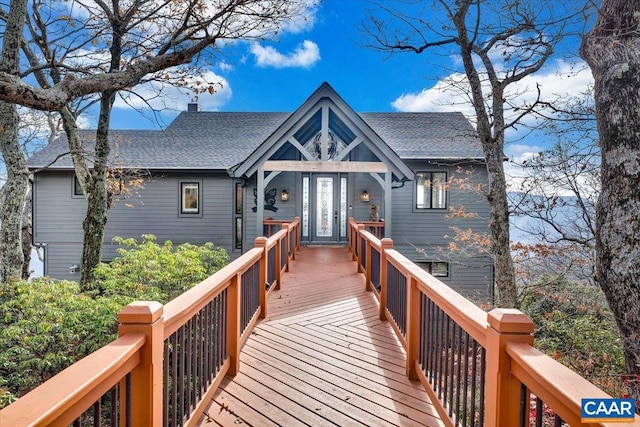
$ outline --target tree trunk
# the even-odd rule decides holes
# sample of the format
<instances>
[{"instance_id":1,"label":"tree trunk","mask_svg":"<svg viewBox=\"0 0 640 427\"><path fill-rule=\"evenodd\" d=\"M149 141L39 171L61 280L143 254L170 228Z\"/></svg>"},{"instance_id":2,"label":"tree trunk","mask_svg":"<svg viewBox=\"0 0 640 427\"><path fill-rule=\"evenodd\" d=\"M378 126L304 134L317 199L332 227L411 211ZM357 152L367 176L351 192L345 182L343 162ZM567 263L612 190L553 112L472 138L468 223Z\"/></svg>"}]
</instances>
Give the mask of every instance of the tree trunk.
<instances>
[{"instance_id":1,"label":"tree trunk","mask_svg":"<svg viewBox=\"0 0 640 427\"><path fill-rule=\"evenodd\" d=\"M92 179L92 183L88 185L89 190L87 194L87 209L83 225L84 236L81 275L80 283L84 285L93 281L93 270L101 261L102 246L107 219L106 198L106 186L104 180L99 180L95 183ZM96 173L92 171L92 176Z\"/></svg>"},{"instance_id":2,"label":"tree trunk","mask_svg":"<svg viewBox=\"0 0 640 427\"><path fill-rule=\"evenodd\" d=\"M106 92L101 94L100 111L96 133L96 142L93 168L91 172L91 177L87 186L87 210L83 226L84 235L83 252L80 283L84 285L93 281L93 270L101 261L102 247L107 219L107 177L108 159L110 151L109 134L110 115L116 92Z\"/></svg>"},{"instance_id":3,"label":"tree trunk","mask_svg":"<svg viewBox=\"0 0 640 427\"><path fill-rule=\"evenodd\" d=\"M0 267L0 282L21 278L24 259L22 248L22 214L24 202L28 187L28 172L25 159L18 138L18 127L19 119L15 105L0 102L0 147L7 171L7 181L4 187L5 199L0 211L0 251L2 255L2 263Z\"/></svg>"},{"instance_id":4,"label":"tree trunk","mask_svg":"<svg viewBox=\"0 0 640 427\"><path fill-rule=\"evenodd\" d=\"M28 172L24 155L19 143L18 130L19 118L16 105L0 102L0 148L7 170L7 181L4 188L5 200L0 209L0 251L3 255L0 267L0 282L21 278L24 259L22 250L21 225L22 211L28 188ZM15 0L10 3L10 9L3 36L2 57L0 64L0 71L16 75L19 69L19 55L20 43L26 15L26 0Z\"/></svg>"},{"instance_id":5,"label":"tree trunk","mask_svg":"<svg viewBox=\"0 0 640 427\"><path fill-rule=\"evenodd\" d=\"M492 107L493 115L491 119L485 105L485 96L483 90L483 84L475 64L473 48L468 36L465 20L471 2L467 2L454 17L454 23L458 31L458 43L466 75L470 85L470 94L476 115L478 136L481 142L486 161L488 175L489 187L487 198L490 210L489 219L489 225L491 236L491 247L494 265L494 304L499 307L508 308L517 308L517 293L513 260L511 256L509 221L509 209L503 163L504 159L504 90L503 85L494 73L488 73L492 88ZM485 57L480 56L485 64L490 64L490 59L485 52Z\"/></svg>"},{"instance_id":6,"label":"tree trunk","mask_svg":"<svg viewBox=\"0 0 640 427\"><path fill-rule=\"evenodd\" d=\"M584 37L580 52L591 68L595 81L595 102L601 152L601 170L602 188L596 208L596 280L603 290L620 329L631 395L640 402L640 221L637 216L640 211L640 35L637 30L640 25L640 2L625 0L604 0L594 28Z\"/></svg>"},{"instance_id":7,"label":"tree trunk","mask_svg":"<svg viewBox=\"0 0 640 427\"><path fill-rule=\"evenodd\" d=\"M32 192L29 185L22 212L22 224L21 228L23 260L22 271L22 279L28 280L31 273L30 267L32 247Z\"/></svg>"},{"instance_id":8,"label":"tree trunk","mask_svg":"<svg viewBox=\"0 0 640 427\"><path fill-rule=\"evenodd\" d=\"M515 275L513 261L510 248L509 212L503 163L504 159L503 145L489 138L489 141L483 141L483 148L486 159L489 183L489 192L487 196L490 208L489 223L492 241L492 252L494 259L494 293L496 307L511 308L517 307L517 293L515 283Z\"/></svg>"}]
</instances>

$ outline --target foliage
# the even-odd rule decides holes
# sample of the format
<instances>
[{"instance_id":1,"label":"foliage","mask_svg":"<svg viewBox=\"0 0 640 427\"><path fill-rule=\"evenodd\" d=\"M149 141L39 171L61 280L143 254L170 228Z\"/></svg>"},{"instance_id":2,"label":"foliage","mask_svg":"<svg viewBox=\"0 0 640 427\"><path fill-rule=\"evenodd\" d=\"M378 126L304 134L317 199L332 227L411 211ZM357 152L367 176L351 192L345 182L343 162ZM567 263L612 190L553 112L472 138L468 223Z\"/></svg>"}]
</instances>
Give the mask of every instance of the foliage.
<instances>
[{"instance_id":1,"label":"foliage","mask_svg":"<svg viewBox=\"0 0 640 427\"><path fill-rule=\"evenodd\" d=\"M624 362L620 336L613 316L600 289L592 285L579 284L556 276L543 276L524 290L520 308L531 317L535 324L536 347L550 356L579 373L579 374L614 396L620 396L626 393L623 382Z\"/></svg>"},{"instance_id":2,"label":"foliage","mask_svg":"<svg viewBox=\"0 0 640 427\"><path fill-rule=\"evenodd\" d=\"M391 53L412 52L417 54L435 50L459 57L461 68L444 79L443 90L469 100L473 107L477 134L482 147L489 179L487 194L490 209L489 218L491 252L493 256L496 299L498 306L514 308L517 304L516 280L510 250L507 188L503 167L505 130L519 126L526 118L543 108L540 87L536 98L532 101L519 98L520 92L515 84L538 72L559 47L571 28L583 19L582 9L572 3L529 1L459 1L435 0L426 8L422 2L406 1L406 8L379 5L370 12L368 21L362 27L372 47ZM541 8L547 11L547 15L539 14Z\"/></svg>"},{"instance_id":3,"label":"foliage","mask_svg":"<svg viewBox=\"0 0 640 427\"><path fill-rule=\"evenodd\" d=\"M176 296L213 273L226 264L228 256L224 250L210 243L200 246L184 244L174 248L170 241L158 246L154 235L145 235L140 243L133 239L115 238L124 247L119 250L119 256L110 264L101 264L97 270L98 280L83 290L78 283L41 278L32 282L18 281L0 286L0 408L9 404L14 400L77 361L112 341L117 335L117 314L127 304L135 300L155 300L164 302Z\"/></svg>"},{"instance_id":4,"label":"foliage","mask_svg":"<svg viewBox=\"0 0 640 427\"><path fill-rule=\"evenodd\" d=\"M78 284L74 282L55 281L45 277L31 282L19 281L3 285L0 289L0 379L0 406L8 404L18 395L23 394L50 378L71 364L113 340L117 334L117 313L134 298L117 295L94 298L82 293Z\"/></svg>"},{"instance_id":5,"label":"foliage","mask_svg":"<svg viewBox=\"0 0 640 427\"><path fill-rule=\"evenodd\" d=\"M95 280L91 286L91 291L97 295L112 295L123 294L146 300L169 301L224 266L228 260L228 255L224 249L209 243L199 246L186 243L175 247L171 241L167 241L161 245L157 244L155 235L143 235L140 242L132 238L115 237L114 241L122 246L118 251L119 256L109 264L103 263L94 270Z\"/></svg>"}]
</instances>

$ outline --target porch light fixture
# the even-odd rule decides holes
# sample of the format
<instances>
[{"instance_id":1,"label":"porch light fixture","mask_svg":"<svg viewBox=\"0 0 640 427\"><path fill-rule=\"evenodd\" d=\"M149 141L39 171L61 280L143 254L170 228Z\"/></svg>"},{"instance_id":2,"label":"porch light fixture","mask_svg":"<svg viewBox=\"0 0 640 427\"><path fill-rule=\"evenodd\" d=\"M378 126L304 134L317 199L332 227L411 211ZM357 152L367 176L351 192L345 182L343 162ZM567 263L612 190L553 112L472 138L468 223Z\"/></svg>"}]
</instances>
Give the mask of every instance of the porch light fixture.
<instances>
[{"instance_id":1,"label":"porch light fixture","mask_svg":"<svg viewBox=\"0 0 640 427\"><path fill-rule=\"evenodd\" d=\"M367 189L363 189L360 195L360 198L361 202L368 202L370 201L370 197Z\"/></svg>"},{"instance_id":2,"label":"porch light fixture","mask_svg":"<svg viewBox=\"0 0 640 427\"><path fill-rule=\"evenodd\" d=\"M281 197L281 201L285 202L289 200L289 194L287 190L285 189L284 188L281 192L280 199Z\"/></svg>"}]
</instances>

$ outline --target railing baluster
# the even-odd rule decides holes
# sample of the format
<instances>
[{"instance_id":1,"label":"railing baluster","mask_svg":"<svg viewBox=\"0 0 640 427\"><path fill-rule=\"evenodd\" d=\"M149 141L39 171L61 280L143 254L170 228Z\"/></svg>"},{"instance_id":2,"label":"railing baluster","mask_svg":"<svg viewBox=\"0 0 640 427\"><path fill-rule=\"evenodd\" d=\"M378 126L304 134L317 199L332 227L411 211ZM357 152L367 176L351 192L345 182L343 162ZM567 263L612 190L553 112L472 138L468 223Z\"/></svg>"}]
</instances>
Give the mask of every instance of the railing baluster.
<instances>
[{"instance_id":1,"label":"railing baluster","mask_svg":"<svg viewBox=\"0 0 640 427\"><path fill-rule=\"evenodd\" d=\"M562 427L563 421L561 417L557 414L555 414L554 417L554 427Z\"/></svg>"},{"instance_id":2,"label":"railing baluster","mask_svg":"<svg viewBox=\"0 0 640 427\"><path fill-rule=\"evenodd\" d=\"M178 383L179 379L178 375L179 343L178 338L180 333L180 329L173 334L171 340L173 347L173 355L171 363L172 371L172 378L165 381L165 387L170 386L171 391L171 401L172 407L170 420L166 420L166 425L168 426L170 421L174 422L178 417Z\"/></svg>"},{"instance_id":3,"label":"railing baluster","mask_svg":"<svg viewBox=\"0 0 640 427\"><path fill-rule=\"evenodd\" d=\"M478 350L479 344L473 339L472 346L472 356L473 366L471 380L472 378L471 391L471 404L472 406L470 416L471 414L471 426L474 427L476 424L476 419L475 415L478 411L476 398L475 398L477 391L477 362ZM482 422L480 425L483 426Z\"/></svg>"},{"instance_id":4,"label":"railing baluster","mask_svg":"<svg viewBox=\"0 0 640 427\"><path fill-rule=\"evenodd\" d=\"M485 395L486 373L486 349L480 346L480 380L481 388L480 386L479 410L480 424L478 425L484 426L485 408Z\"/></svg>"},{"instance_id":5,"label":"railing baluster","mask_svg":"<svg viewBox=\"0 0 640 427\"><path fill-rule=\"evenodd\" d=\"M462 390L461 383L462 382L461 378L463 373L462 368L463 361L462 357L463 347L463 335L464 331L456 324L458 332L458 347L456 356L457 370L455 403L455 407L456 421L459 423L460 414L461 410L461 394ZM466 378L466 371L465 376Z\"/></svg>"},{"instance_id":6,"label":"railing baluster","mask_svg":"<svg viewBox=\"0 0 640 427\"><path fill-rule=\"evenodd\" d=\"M381 284L380 281L380 253L378 249L372 246L371 249L371 282L375 291L379 293Z\"/></svg>"},{"instance_id":7,"label":"railing baluster","mask_svg":"<svg viewBox=\"0 0 640 427\"><path fill-rule=\"evenodd\" d=\"M465 364L463 380L463 390L462 394L463 398L462 407L462 414L463 426L467 426L468 406L468 398L469 374L474 375L474 374L469 368L470 360L469 362L470 339L470 335L467 333L465 333L464 354L464 358Z\"/></svg>"},{"instance_id":8,"label":"railing baluster","mask_svg":"<svg viewBox=\"0 0 640 427\"><path fill-rule=\"evenodd\" d=\"M447 389L449 370L449 361L450 335L450 320L449 316L445 315L445 338L443 343L442 352L443 356L444 370L440 386L443 393L442 400L446 402L447 398Z\"/></svg>"},{"instance_id":9,"label":"railing baluster","mask_svg":"<svg viewBox=\"0 0 640 427\"><path fill-rule=\"evenodd\" d=\"M543 406L544 404L542 400L538 397L536 397L536 415L535 426L538 427L542 427L543 417Z\"/></svg>"},{"instance_id":10,"label":"railing baluster","mask_svg":"<svg viewBox=\"0 0 640 427\"><path fill-rule=\"evenodd\" d=\"M268 250L268 258L267 281L267 289L268 291L272 285L273 287L276 277L276 247L274 246Z\"/></svg>"},{"instance_id":11,"label":"railing baluster","mask_svg":"<svg viewBox=\"0 0 640 427\"><path fill-rule=\"evenodd\" d=\"M528 390L525 384L521 384L520 399L520 418L519 427L526 427L528 423L528 419L529 409L530 409L527 404L529 402L528 395Z\"/></svg>"},{"instance_id":12,"label":"railing baluster","mask_svg":"<svg viewBox=\"0 0 640 427\"><path fill-rule=\"evenodd\" d=\"M127 374L125 378L125 387L126 391L125 392L125 423L126 427L131 427L132 423L132 389L131 374Z\"/></svg>"}]
</instances>

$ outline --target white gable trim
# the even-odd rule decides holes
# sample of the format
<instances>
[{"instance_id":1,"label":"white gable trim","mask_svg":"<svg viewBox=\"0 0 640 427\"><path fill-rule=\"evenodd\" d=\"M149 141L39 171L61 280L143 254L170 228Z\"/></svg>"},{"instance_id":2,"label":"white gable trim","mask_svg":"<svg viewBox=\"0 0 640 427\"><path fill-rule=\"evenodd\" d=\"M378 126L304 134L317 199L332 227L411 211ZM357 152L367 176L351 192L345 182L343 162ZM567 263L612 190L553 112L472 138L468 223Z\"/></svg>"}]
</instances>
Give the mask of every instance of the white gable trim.
<instances>
[{"instance_id":1,"label":"white gable trim","mask_svg":"<svg viewBox=\"0 0 640 427\"><path fill-rule=\"evenodd\" d=\"M385 142L342 99L329 84L325 82L270 136L244 161L234 170L229 171L230 175L236 177L251 176L261 169L263 163L267 161L276 151L289 141L296 148L301 151L302 144L294 139L294 134L312 118L320 108L322 116L321 130L323 134L328 132L329 108L355 133L356 138L350 145L364 144L380 159L385 163L390 171L399 179L414 179L414 174ZM326 147L323 143L322 158L326 158ZM302 162L295 162L299 165ZM303 157L307 158L303 153Z\"/></svg>"}]
</instances>

